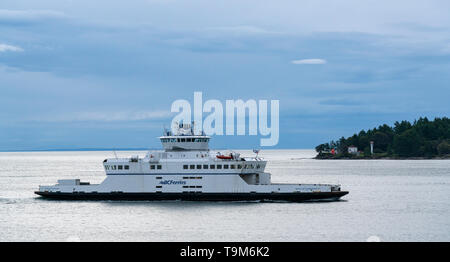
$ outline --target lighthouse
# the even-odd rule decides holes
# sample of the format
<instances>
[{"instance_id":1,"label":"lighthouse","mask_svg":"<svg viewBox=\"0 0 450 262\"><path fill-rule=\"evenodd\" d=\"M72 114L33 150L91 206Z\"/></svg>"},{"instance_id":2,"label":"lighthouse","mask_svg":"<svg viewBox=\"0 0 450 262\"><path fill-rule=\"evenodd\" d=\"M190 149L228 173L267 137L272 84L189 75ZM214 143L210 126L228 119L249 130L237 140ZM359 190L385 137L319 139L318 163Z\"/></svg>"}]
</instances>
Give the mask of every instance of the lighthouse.
<instances>
[{"instance_id":1,"label":"lighthouse","mask_svg":"<svg viewBox=\"0 0 450 262\"><path fill-rule=\"evenodd\" d=\"M373 154L373 149L374 141L370 141L370 150L372 156Z\"/></svg>"}]
</instances>

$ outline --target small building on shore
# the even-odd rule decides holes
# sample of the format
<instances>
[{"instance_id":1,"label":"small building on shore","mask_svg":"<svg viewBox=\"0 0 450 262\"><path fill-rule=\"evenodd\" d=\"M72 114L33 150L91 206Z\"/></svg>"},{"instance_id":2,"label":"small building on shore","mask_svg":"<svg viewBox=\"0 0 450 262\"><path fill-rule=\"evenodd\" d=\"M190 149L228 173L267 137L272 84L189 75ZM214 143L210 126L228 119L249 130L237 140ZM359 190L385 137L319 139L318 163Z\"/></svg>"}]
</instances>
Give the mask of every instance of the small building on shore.
<instances>
[{"instance_id":1,"label":"small building on shore","mask_svg":"<svg viewBox=\"0 0 450 262\"><path fill-rule=\"evenodd\" d=\"M348 153L351 154L358 154L358 148L355 146L352 145L348 147Z\"/></svg>"}]
</instances>

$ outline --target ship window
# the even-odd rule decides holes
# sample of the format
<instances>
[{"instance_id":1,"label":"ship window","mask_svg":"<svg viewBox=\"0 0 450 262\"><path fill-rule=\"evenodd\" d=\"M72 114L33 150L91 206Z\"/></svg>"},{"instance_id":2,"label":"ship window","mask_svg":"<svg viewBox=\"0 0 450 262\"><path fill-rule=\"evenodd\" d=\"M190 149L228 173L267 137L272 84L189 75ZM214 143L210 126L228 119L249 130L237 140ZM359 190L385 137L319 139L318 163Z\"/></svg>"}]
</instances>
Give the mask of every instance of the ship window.
<instances>
[{"instance_id":1,"label":"ship window","mask_svg":"<svg viewBox=\"0 0 450 262\"><path fill-rule=\"evenodd\" d=\"M197 165L197 169L201 169L202 167L202 165Z\"/></svg>"},{"instance_id":2,"label":"ship window","mask_svg":"<svg viewBox=\"0 0 450 262\"><path fill-rule=\"evenodd\" d=\"M189 186L189 188L195 188L195 186Z\"/></svg>"},{"instance_id":3,"label":"ship window","mask_svg":"<svg viewBox=\"0 0 450 262\"><path fill-rule=\"evenodd\" d=\"M237 165L238 169L242 169L242 165L238 165L238 167Z\"/></svg>"},{"instance_id":4,"label":"ship window","mask_svg":"<svg viewBox=\"0 0 450 262\"><path fill-rule=\"evenodd\" d=\"M124 168L125 170L129 170L129 165L125 165Z\"/></svg>"},{"instance_id":5,"label":"ship window","mask_svg":"<svg viewBox=\"0 0 450 262\"><path fill-rule=\"evenodd\" d=\"M190 169L195 169L195 165L190 165Z\"/></svg>"},{"instance_id":6,"label":"ship window","mask_svg":"<svg viewBox=\"0 0 450 262\"><path fill-rule=\"evenodd\" d=\"M150 165L150 169L154 170L155 169L155 165Z\"/></svg>"},{"instance_id":7,"label":"ship window","mask_svg":"<svg viewBox=\"0 0 450 262\"><path fill-rule=\"evenodd\" d=\"M186 142L192 142L192 139L190 138L186 138Z\"/></svg>"},{"instance_id":8,"label":"ship window","mask_svg":"<svg viewBox=\"0 0 450 262\"><path fill-rule=\"evenodd\" d=\"M188 188L190 186L183 186L183 188Z\"/></svg>"},{"instance_id":9,"label":"ship window","mask_svg":"<svg viewBox=\"0 0 450 262\"><path fill-rule=\"evenodd\" d=\"M156 179L162 179L162 177L156 177Z\"/></svg>"},{"instance_id":10,"label":"ship window","mask_svg":"<svg viewBox=\"0 0 450 262\"><path fill-rule=\"evenodd\" d=\"M195 177L189 177L189 179L195 179Z\"/></svg>"},{"instance_id":11,"label":"ship window","mask_svg":"<svg viewBox=\"0 0 450 262\"><path fill-rule=\"evenodd\" d=\"M107 165L105 165L105 169L108 170L109 170L109 166Z\"/></svg>"},{"instance_id":12,"label":"ship window","mask_svg":"<svg viewBox=\"0 0 450 262\"><path fill-rule=\"evenodd\" d=\"M228 169L229 167L229 165L224 165L224 169Z\"/></svg>"},{"instance_id":13,"label":"ship window","mask_svg":"<svg viewBox=\"0 0 450 262\"><path fill-rule=\"evenodd\" d=\"M222 169L222 165L217 165L217 169Z\"/></svg>"},{"instance_id":14,"label":"ship window","mask_svg":"<svg viewBox=\"0 0 450 262\"><path fill-rule=\"evenodd\" d=\"M118 165L118 169L121 170L123 169L123 166L122 165Z\"/></svg>"},{"instance_id":15,"label":"ship window","mask_svg":"<svg viewBox=\"0 0 450 262\"><path fill-rule=\"evenodd\" d=\"M180 138L177 138L177 142L180 142Z\"/></svg>"},{"instance_id":16,"label":"ship window","mask_svg":"<svg viewBox=\"0 0 450 262\"><path fill-rule=\"evenodd\" d=\"M196 177L196 179L202 179L202 177Z\"/></svg>"},{"instance_id":17,"label":"ship window","mask_svg":"<svg viewBox=\"0 0 450 262\"><path fill-rule=\"evenodd\" d=\"M210 169L215 169L215 165L210 165Z\"/></svg>"},{"instance_id":18,"label":"ship window","mask_svg":"<svg viewBox=\"0 0 450 262\"><path fill-rule=\"evenodd\" d=\"M157 165L157 169L162 169L162 165Z\"/></svg>"},{"instance_id":19,"label":"ship window","mask_svg":"<svg viewBox=\"0 0 450 262\"><path fill-rule=\"evenodd\" d=\"M111 168L112 170L116 170L116 166L114 165L112 165Z\"/></svg>"},{"instance_id":20,"label":"ship window","mask_svg":"<svg viewBox=\"0 0 450 262\"><path fill-rule=\"evenodd\" d=\"M260 167L259 163L256 167L258 170Z\"/></svg>"},{"instance_id":21,"label":"ship window","mask_svg":"<svg viewBox=\"0 0 450 262\"><path fill-rule=\"evenodd\" d=\"M188 165L183 165L183 169L188 169Z\"/></svg>"},{"instance_id":22,"label":"ship window","mask_svg":"<svg viewBox=\"0 0 450 262\"><path fill-rule=\"evenodd\" d=\"M162 186L156 186L156 188L162 188Z\"/></svg>"},{"instance_id":23,"label":"ship window","mask_svg":"<svg viewBox=\"0 0 450 262\"><path fill-rule=\"evenodd\" d=\"M235 169L235 165L230 165L231 170L232 169Z\"/></svg>"},{"instance_id":24,"label":"ship window","mask_svg":"<svg viewBox=\"0 0 450 262\"><path fill-rule=\"evenodd\" d=\"M203 165L203 169L208 169L208 165Z\"/></svg>"},{"instance_id":25,"label":"ship window","mask_svg":"<svg viewBox=\"0 0 450 262\"><path fill-rule=\"evenodd\" d=\"M185 142L185 138L181 138L181 142Z\"/></svg>"},{"instance_id":26,"label":"ship window","mask_svg":"<svg viewBox=\"0 0 450 262\"><path fill-rule=\"evenodd\" d=\"M202 186L195 186L195 188L202 188Z\"/></svg>"}]
</instances>

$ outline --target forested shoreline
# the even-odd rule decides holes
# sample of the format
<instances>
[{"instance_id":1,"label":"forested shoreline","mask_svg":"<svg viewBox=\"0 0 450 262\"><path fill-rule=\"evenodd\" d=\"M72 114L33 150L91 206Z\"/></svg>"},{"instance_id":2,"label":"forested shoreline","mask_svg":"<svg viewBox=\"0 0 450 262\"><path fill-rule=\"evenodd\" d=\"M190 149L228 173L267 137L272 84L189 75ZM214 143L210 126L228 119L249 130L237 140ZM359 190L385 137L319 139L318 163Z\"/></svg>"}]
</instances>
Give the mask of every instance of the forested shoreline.
<instances>
[{"instance_id":1,"label":"forested shoreline","mask_svg":"<svg viewBox=\"0 0 450 262\"><path fill-rule=\"evenodd\" d=\"M332 141L319 145L315 148L318 154L315 159L378 159L382 158L393 159L430 159L435 158L446 159L450 159L450 119L446 117L440 118L436 118L431 121L424 117L416 120L412 123L408 121L395 122L392 127L385 124L367 131L362 130L357 134L346 138L342 137L336 141ZM373 141L373 148L369 145Z\"/></svg>"}]
</instances>

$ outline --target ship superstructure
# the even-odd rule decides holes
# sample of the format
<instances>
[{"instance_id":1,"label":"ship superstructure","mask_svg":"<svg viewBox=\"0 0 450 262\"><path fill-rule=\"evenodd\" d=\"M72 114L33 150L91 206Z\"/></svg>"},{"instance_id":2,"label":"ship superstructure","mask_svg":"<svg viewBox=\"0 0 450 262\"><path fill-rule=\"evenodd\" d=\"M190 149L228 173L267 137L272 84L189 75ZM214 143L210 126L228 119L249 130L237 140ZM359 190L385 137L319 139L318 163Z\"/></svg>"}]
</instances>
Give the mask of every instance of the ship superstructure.
<instances>
[{"instance_id":1,"label":"ship superstructure","mask_svg":"<svg viewBox=\"0 0 450 262\"><path fill-rule=\"evenodd\" d=\"M102 161L107 176L101 184L92 184L75 179L68 179L58 180L58 184L50 186L39 186L39 191L34 192L44 197L62 199L136 200L187 200L234 201L251 200L276 201L336 200L349 192L340 190L340 185L318 184L277 184L271 183L271 174L264 171L267 162L257 155L253 157L243 157L238 153L232 151L224 153L209 150L209 142L211 138L203 133L194 134L193 124L179 124L174 135L169 131L165 131L163 136L159 137L164 150L156 151L149 151L144 157L134 156L127 158L110 158Z\"/></svg>"}]
</instances>

